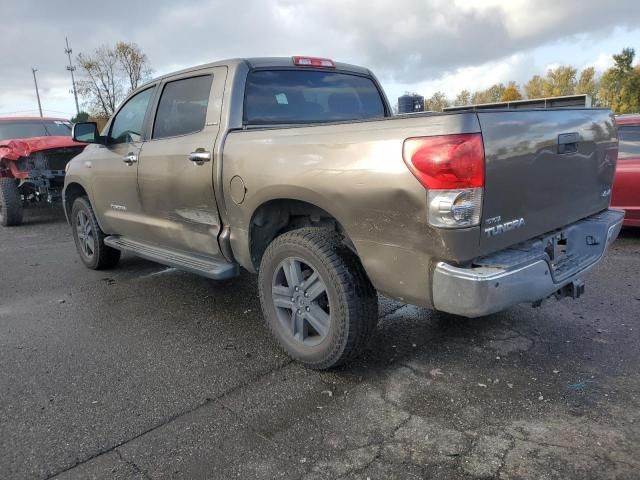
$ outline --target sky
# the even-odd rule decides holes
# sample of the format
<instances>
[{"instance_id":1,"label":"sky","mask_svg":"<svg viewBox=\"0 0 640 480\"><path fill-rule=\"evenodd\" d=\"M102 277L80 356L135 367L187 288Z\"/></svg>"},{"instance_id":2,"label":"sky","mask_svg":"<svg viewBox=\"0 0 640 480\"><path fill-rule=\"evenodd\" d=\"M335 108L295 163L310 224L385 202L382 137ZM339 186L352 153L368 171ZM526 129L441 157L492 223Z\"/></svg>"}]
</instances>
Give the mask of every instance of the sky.
<instances>
[{"instance_id":1,"label":"sky","mask_svg":"<svg viewBox=\"0 0 640 480\"><path fill-rule=\"evenodd\" d=\"M137 43L148 56L155 75L221 59L239 57L304 55L325 57L369 67L377 75L392 103L407 90L427 96L441 90L451 98L463 88L472 91L486 88L494 83L512 80L522 84L534 74L543 74L548 68L561 64L570 64L580 69L593 65L600 73L611 65L611 55L626 47L635 48L640 58L640 0L507 0L306 0L182 0L110 0L106 2L30 0L3 0L0 45L0 116L38 115L31 68L36 66L44 115L69 117L76 113L69 73L66 69L65 36L69 38L74 55L120 41Z\"/></svg>"}]
</instances>

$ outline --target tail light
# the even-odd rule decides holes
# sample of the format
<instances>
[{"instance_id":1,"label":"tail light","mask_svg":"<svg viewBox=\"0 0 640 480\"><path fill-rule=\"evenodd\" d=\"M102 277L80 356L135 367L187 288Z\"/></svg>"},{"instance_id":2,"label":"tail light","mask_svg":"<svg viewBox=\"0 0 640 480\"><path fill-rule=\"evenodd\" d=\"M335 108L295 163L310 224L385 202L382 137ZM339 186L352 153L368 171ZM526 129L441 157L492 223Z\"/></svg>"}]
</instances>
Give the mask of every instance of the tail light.
<instances>
[{"instance_id":1,"label":"tail light","mask_svg":"<svg viewBox=\"0 0 640 480\"><path fill-rule=\"evenodd\" d=\"M475 133L412 138L405 140L403 148L403 158L411 172L427 190L429 223L434 226L444 228L459 228L479 225L482 207L485 161L481 134Z\"/></svg>"},{"instance_id":2,"label":"tail light","mask_svg":"<svg viewBox=\"0 0 640 480\"><path fill-rule=\"evenodd\" d=\"M335 68L335 64L332 60L324 58L293 56L293 64L297 66L318 67Z\"/></svg>"}]
</instances>

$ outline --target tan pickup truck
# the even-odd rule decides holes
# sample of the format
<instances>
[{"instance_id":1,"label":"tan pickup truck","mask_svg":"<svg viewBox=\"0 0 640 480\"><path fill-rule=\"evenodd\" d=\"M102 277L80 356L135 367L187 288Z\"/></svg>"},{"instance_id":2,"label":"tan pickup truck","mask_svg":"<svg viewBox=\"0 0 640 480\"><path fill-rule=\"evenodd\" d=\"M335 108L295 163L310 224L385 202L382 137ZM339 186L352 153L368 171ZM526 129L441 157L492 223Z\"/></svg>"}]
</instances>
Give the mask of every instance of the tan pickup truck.
<instances>
[{"instance_id":1,"label":"tan pickup truck","mask_svg":"<svg viewBox=\"0 0 640 480\"><path fill-rule=\"evenodd\" d=\"M598 109L482 111L394 116L378 81L368 69L318 58L297 57L225 60L163 76L132 92L100 134L93 123L75 124L73 139L91 144L68 164L63 195L66 212L82 262L94 269L114 267L123 251L221 281L237 275L240 268L259 273L259 289L264 316L276 339L292 357L313 368L326 368L349 360L359 352L378 321L377 292L405 302L469 317L483 316L523 302L536 304L551 295L579 297L584 291L583 273L598 262L618 233L624 214L608 208L617 155L617 133L610 111Z\"/></svg>"}]
</instances>

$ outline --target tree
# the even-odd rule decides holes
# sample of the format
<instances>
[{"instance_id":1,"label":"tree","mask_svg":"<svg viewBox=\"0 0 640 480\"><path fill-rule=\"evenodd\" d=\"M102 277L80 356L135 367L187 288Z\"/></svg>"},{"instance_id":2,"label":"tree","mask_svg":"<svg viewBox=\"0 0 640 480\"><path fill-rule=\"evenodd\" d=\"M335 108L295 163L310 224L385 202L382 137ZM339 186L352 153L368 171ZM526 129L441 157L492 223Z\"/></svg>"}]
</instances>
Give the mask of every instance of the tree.
<instances>
[{"instance_id":1,"label":"tree","mask_svg":"<svg viewBox=\"0 0 640 480\"><path fill-rule=\"evenodd\" d=\"M152 71L148 63L148 56L134 43L117 42L114 49L119 60L121 66L129 80L129 85L131 90L138 88L143 80L150 78Z\"/></svg>"},{"instance_id":2,"label":"tree","mask_svg":"<svg viewBox=\"0 0 640 480\"><path fill-rule=\"evenodd\" d=\"M487 89L487 94L491 102L499 102L505 92L506 88L502 83L498 84L495 84Z\"/></svg>"},{"instance_id":3,"label":"tree","mask_svg":"<svg viewBox=\"0 0 640 480\"><path fill-rule=\"evenodd\" d=\"M602 76L598 93L599 102L604 106L610 107L615 113L630 113L640 111L640 66L633 67L633 62L635 55L635 51L630 48L624 48L620 54L613 55L614 62L614 66L607 70Z\"/></svg>"},{"instance_id":4,"label":"tree","mask_svg":"<svg viewBox=\"0 0 640 480\"><path fill-rule=\"evenodd\" d=\"M466 89L460 92L456 97L453 103L456 106L463 106L470 105L471 103L471 94L468 89L467 91Z\"/></svg>"},{"instance_id":5,"label":"tree","mask_svg":"<svg viewBox=\"0 0 640 480\"><path fill-rule=\"evenodd\" d=\"M522 96L517 85L514 81L510 81L501 96L500 101L506 102L507 101L513 101L522 99Z\"/></svg>"},{"instance_id":6,"label":"tree","mask_svg":"<svg viewBox=\"0 0 640 480\"><path fill-rule=\"evenodd\" d=\"M575 94L583 94L590 95L594 101L597 95L598 87L598 82L596 78L596 72L594 67L588 67L581 71L580 76L575 88Z\"/></svg>"},{"instance_id":7,"label":"tree","mask_svg":"<svg viewBox=\"0 0 640 480\"><path fill-rule=\"evenodd\" d=\"M570 66L559 66L554 69L549 69L543 84L544 97L549 97L570 95L574 94L576 86L576 81L577 69Z\"/></svg>"},{"instance_id":8,"label":"tree","mask_svg":"<svg viewBox=\"0 0 640 480\"><path fill-rule=\"evenodd\" d=\"M489 103L489 101L487 97L486 91L482 90L484 91L475 91L472 95L471 100L471 104L476 105L478 104Z\"/></svg>"},{"instance_id":9,"label":"tree","mask_svg":"<svg viewBox=\"0 0 640 480\"><path fill-rule=\"evenodd\" d=\"M446 98L445 94L441 92L436 92L429 98L425 100L425 111L436 111L441 112L444 108L449 106L449 102Z\"/></svg>"},{"instance_id":10,"label":"tree","mask_svg":"<svg viewBox=\"0 0 640 480\"><path fill-rule=\"evenodd\" d=\"M105 45L99 47L89 54L80 53L77 58L77 62L84 77L77 82L78 93L83 97L85 104L93 116L108 117L112 115L117 107L130 91L136 88L151 75L152 71L149 65L147 57L136 44L119 42L112 48Z\"/></svg>"},{"instance_id":11,"label":"tree","mask_svg":"<svg viewBox=\"0 0 640 480\"><path fill-rule=\"evenodd\" d=\"M528 99L535 99L544 97L544 79L539 75L534 75L527 83L524 88L525 88L525 92Z\"/></svg>"},{"instance_id":12,"label":"tree","mask_svg":"<svg viewBox=\"0 0 640 480\"><path fill-rule=\"evenodd\" d=\"M474 92L471 98L472 104L476 104L493 103L500 101L504 92L506 88L502 83L498 84L494 84L486 90Z\"/></svg>"},{"instance_id":13,"label":"tree","mask_svg":"<svg viewBox=\"0 0 640 480\"><path fill-rule=\"evenodd\" d=\"M81 111L75 116L70 119L71 123L78 123L85 122L89 121L89 115L87 112Z\"/></svg>"}]
</instances>

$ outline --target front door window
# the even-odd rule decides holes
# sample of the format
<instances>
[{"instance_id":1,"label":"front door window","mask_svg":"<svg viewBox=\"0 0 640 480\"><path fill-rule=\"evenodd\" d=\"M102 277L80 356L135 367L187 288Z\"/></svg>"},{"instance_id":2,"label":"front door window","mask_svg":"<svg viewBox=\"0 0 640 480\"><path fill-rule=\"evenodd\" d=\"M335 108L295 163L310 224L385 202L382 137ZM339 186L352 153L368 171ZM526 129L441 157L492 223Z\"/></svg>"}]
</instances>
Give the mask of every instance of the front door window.
<instances>
[{"instance_id":1,"label":"front door window","mask_svg":"<svg viewBox=\"0 0 640 480\"><path fill-rule=\"evenodd\" d=\"M139 142L142 138L142 133L145 116L154 88L149 88L130 98L117 114L112 124L109 136L109 143L113 144Z\"/></svg>"}]
</instances>

